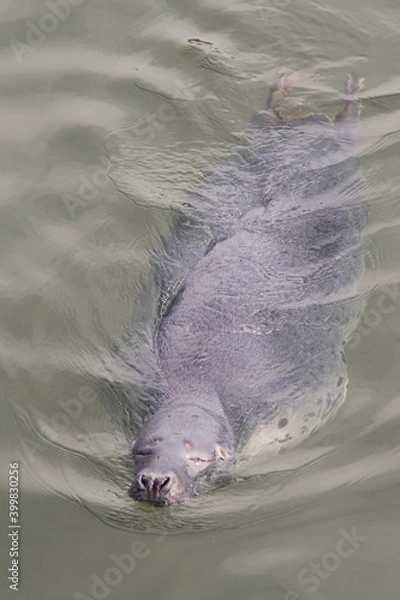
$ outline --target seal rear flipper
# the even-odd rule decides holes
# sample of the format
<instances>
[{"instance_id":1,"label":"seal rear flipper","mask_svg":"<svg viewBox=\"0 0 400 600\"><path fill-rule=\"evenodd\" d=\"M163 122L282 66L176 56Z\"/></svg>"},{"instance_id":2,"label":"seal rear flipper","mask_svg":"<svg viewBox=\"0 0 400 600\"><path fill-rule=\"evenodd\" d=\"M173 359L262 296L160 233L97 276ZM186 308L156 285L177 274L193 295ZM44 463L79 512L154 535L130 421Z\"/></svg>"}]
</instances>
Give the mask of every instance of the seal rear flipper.
<instances>
[{"instance_id":1,"label":"seal rear flipper","mask_svg":"<svg viewBox=\"0 0 400 600\"><path fill-rule=\"evenodd\" d=\"M293 91L293 86L297 81L299 77L298 73L287 69L280 69L278 72L278 80L272 87L269 94L267 102L267 110L272 110L279 115L279 111L278 110L283 102Z\"/></svg>"},{"instance_id":2,"label":"seal rear flipper","mask_svg":"<svg viewBox=\"0 0 400 600\"><path fill-rule=\"evenodd\" d=\"M356 138L359 119L359 115L361 110L361 104L357 94L364 88L364 78L359 78L356 72L353 71L348 74L345 84L345 95L343 98L345 105L343 109L335 118L334 125L340 137L348 140L354 143Z\"/></svg>"}]
</instances>

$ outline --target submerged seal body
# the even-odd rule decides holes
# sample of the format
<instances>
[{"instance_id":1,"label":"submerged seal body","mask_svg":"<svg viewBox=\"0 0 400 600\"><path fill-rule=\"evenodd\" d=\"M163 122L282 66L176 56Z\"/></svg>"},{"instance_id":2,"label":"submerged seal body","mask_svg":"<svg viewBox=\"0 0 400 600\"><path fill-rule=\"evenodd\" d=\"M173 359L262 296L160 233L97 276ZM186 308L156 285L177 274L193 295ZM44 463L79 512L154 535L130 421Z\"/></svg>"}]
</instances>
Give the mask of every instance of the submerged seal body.
<instances>
[{"instance_id":1,"label":"submerged seal body","mask_svg":"<svg viewBox=\"0 0 400 600\"><path fill-rule=\"evenodd\" d=\"M144 425L132 447L136 465L136 474L130 491L131 497L165 503L174 503L189 496L196 478L211 465L230 456L240 444L272 446L279 449L308 435L325 423L337 411L345 396L346 382L345 344L358 321L363 305L356 291L364 269L361 231L366 222L366 209L361 197L358 159L354 156L353 147L358 117L357 92L361 85L355 73L348 76L346 87L345 107L332 123L325 115L315 114L291 121L283 120L278 107L290 91L296 75L291 72L282 72L271 92L266 110L256 114L242 141L225 164L209 175L193 194L193 203L213 233L213 244L197 260L162 318L155 340L155 353L163 384L163 392L158 408Z\"/></svg>"}]
</instances>

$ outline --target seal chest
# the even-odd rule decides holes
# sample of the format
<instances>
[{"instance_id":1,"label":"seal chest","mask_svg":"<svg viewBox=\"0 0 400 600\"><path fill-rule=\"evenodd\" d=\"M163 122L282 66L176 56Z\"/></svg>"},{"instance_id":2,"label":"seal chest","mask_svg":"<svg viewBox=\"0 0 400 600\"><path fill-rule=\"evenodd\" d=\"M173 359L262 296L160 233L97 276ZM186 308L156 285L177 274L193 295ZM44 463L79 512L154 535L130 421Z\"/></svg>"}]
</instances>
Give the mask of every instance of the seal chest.
<instances>
[{"instance_id":1,"label":"seal chest","mask_svg":"<svg viewBox=\"0 0 400 600\"><path fill-rule=\"evenodd\" d=\"M154 350L157 360L158 410L148 419L132 448L136 464L136 475L130 491L133 498L172 504L188 497L198 476L218 462L227 458L240 446L252 453L266 446L276 451L299 442L330 419L344 401L346 390L345 342L357 324L363 305L356 290L364 269L361 232L366 220L366 210L360 194L359 166L353 150L358 111L357 93L361 85L355 73L347 77L345 107L333 122L319 114L287 121L279 113L280 104L290 92L297 75L282 71L270 94L267 109L257 114L240 144L224 164L214 170L192 194L190 218L194 232L209 229L213 236L207 253L201 244L190 251L191 270L163 316L156 336Z\"/></svg>"}]
</instances>

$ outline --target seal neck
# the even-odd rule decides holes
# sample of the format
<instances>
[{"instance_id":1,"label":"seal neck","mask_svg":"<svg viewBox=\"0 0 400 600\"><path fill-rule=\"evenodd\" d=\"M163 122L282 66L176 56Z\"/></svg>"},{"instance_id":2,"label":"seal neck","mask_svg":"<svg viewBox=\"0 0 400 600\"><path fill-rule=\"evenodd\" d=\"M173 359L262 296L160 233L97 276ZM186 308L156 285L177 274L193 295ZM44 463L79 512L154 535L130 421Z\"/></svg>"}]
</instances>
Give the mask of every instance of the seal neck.
<instances>
[{"instance_id":1,"label":"seal neck","mask_svg":"<svg viewBox=\"0 0 400 600\"><path fill-rule=\"evenodd\" d=\"M208 389L198 388L175 388L169 391L168 395L160 405L158 409L149 422L154 426L182 431L189 430L193 428L198 431L205 430L205 439L216 437L215 441L225 446L230 453L234 449L235 443L233 431L217 393Z\"/></svg>"},{"instance_id":2,"label":"seal neck","mask_svg":"<svg viewBox=\"0 0 400 600\"><path fill-rule=\"evenodd\" d=\"M184 381L169 387L168 393L165 399L165 405L175 404L174 406L182 405L195 406L214 415L225 415L224 409L218 394L213 388L200 382L189 380L191 381Z\"/></svg>"}]
</instances>

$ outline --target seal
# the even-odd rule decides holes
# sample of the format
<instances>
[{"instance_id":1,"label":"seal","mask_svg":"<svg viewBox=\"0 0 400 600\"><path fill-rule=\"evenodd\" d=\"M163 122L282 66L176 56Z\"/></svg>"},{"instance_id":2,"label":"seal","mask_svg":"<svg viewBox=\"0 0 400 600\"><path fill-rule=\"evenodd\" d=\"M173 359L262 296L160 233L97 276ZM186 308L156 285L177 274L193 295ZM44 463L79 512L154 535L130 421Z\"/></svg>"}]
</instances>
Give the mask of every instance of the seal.
<instances>
[{"instance_id":1,"label":"seal","mask_svg":"<svg viewBox=\"0 0 400 600\"><path fill-rule=\"evenodd\" d=\"M345 344L359 320L364 304L356 289L364 271L364 248L360 237L367 220L358 160L353 151L360 107L357 94L363 84L355 73L348 74L344 107L333 122L322 113L289 120L280 115L281 103L291 92L298 75L291 71L281 71L270 93L266 109L257 113L243 138L222 166L215 168L191 194L189 211L196 230L211 232L207 249L193 251L191 269L161 315L154 346L161 392L156 410L148 417L132 446L137 471L129 493L134 498L169 505L189 498L196 479L214 465L233 455L239 447L256 451L262 446L280 451L308 436L332 418L345 399L347 381Z\"/></svg>"}]
</instances>

